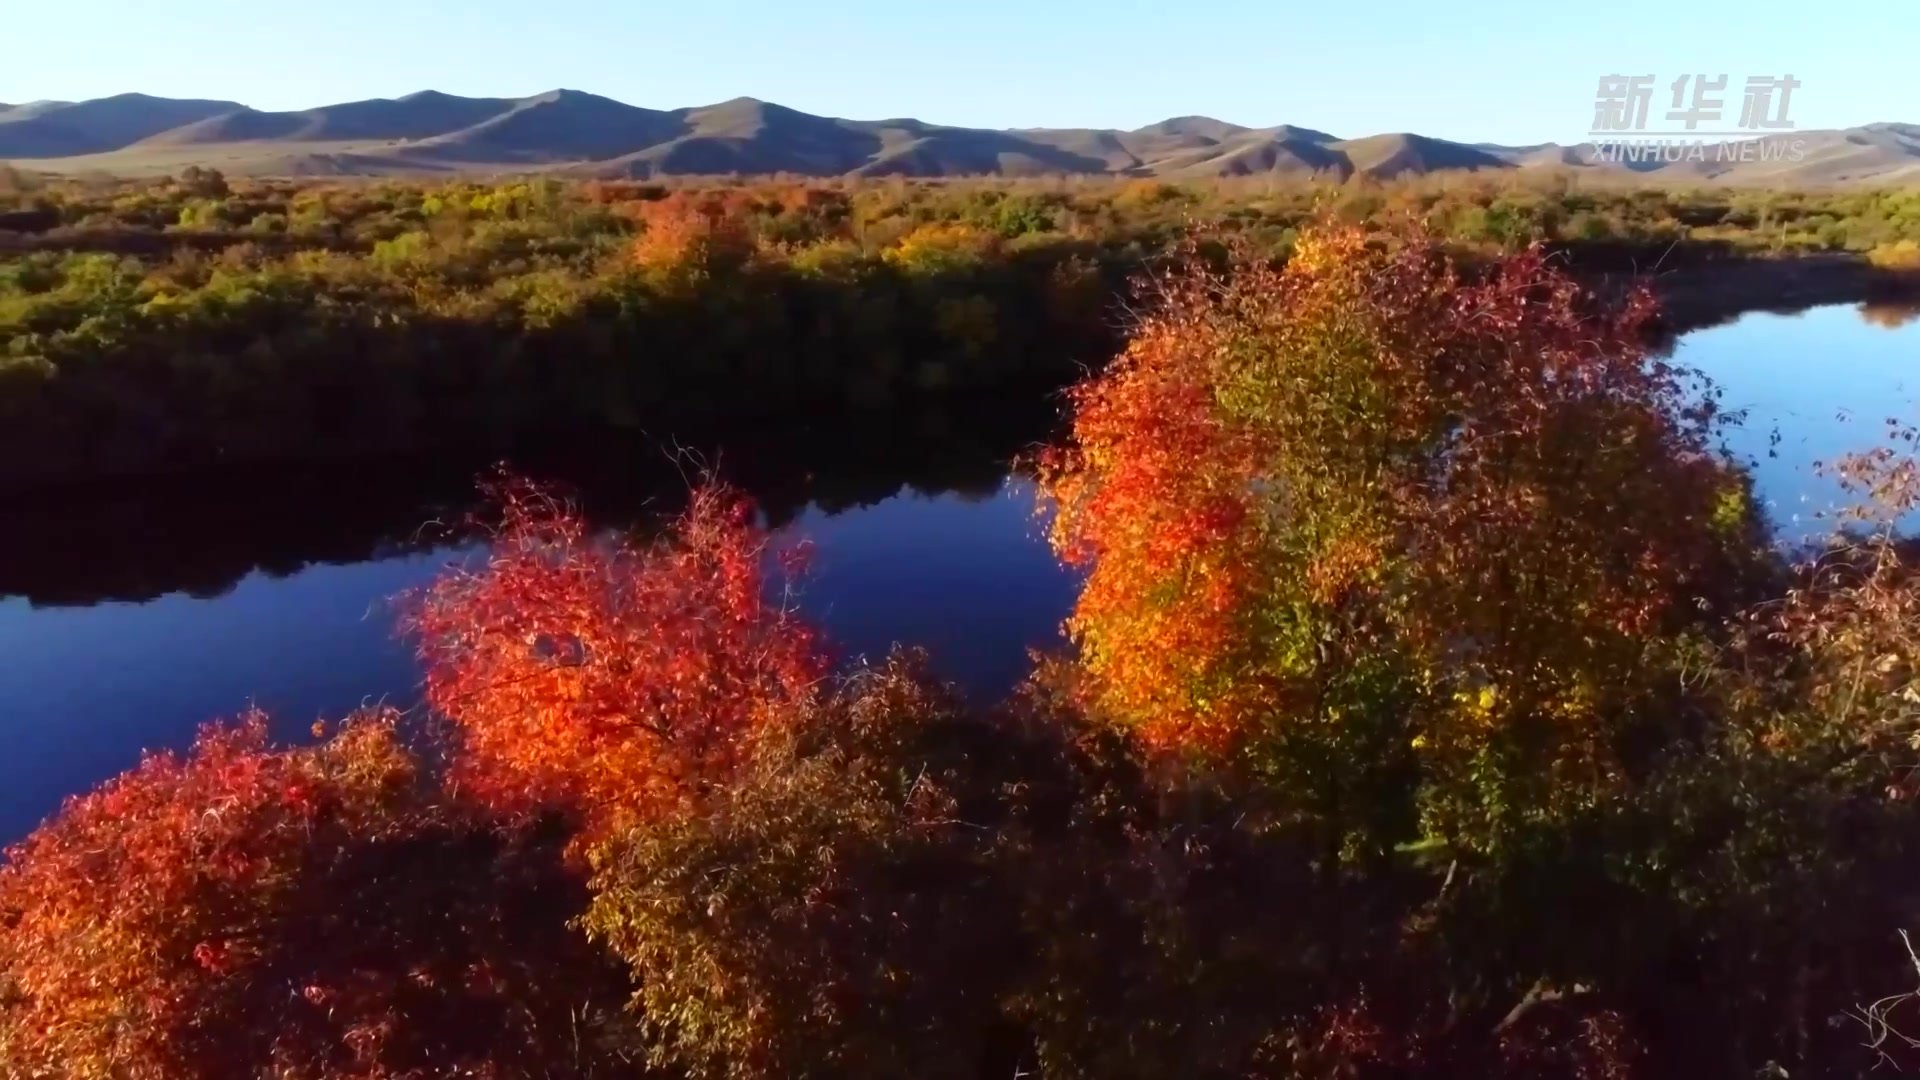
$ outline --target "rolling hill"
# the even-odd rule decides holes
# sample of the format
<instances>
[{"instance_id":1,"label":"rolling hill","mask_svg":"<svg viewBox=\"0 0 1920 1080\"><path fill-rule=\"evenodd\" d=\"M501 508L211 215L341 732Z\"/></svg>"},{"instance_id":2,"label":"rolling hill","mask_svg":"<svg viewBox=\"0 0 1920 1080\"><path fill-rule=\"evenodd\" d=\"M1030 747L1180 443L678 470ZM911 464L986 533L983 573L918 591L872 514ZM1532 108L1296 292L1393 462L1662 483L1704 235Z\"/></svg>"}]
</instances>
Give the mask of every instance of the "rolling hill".
<instances>
[{"instance_id":1,"label":"rolling hill","mask_svg":"<svg viewBox=\"0 0 1920 1080\"><path fill-rule=\"evenodd\" d=\"M0 115L0 157L43 158L102 153L121 149L158 134L211 117L244 108L235 102L169 99L131 93L77 103L43 102L15 107Z\"/></svg>"},{"instance_id":2,"label":"rolling hill","mask_svg":"<svg viewBox=\"0 0 1920 1080\"><path fill-rule=\"evenodd\" d=\"M654 110L564 88L523 98L468 98L433 91L284 112L259 111L231 101L168 99L133 93L86 101L0 105L0 157L52 172L156 173L196 164L252 175L391 175L415 173L552 171L602 177L788 173L811 176L1133 175L1184 178L1275 175L1388 178L1444 171L1549 168L1622 174L1657 174L1691 181L1813 184L1920 181L1920 125L1884 123L1836 131L1807 131L1709 148L1708 153L1626 161L1609 158L1590 144L1474 145L1406 132L1347 139L1290 124L1255 129L1203 116L1176 117L1136 129L975 129L905 118L860 121L823 117L747 97L701 107Z\"/></svg>"}]
</instances>

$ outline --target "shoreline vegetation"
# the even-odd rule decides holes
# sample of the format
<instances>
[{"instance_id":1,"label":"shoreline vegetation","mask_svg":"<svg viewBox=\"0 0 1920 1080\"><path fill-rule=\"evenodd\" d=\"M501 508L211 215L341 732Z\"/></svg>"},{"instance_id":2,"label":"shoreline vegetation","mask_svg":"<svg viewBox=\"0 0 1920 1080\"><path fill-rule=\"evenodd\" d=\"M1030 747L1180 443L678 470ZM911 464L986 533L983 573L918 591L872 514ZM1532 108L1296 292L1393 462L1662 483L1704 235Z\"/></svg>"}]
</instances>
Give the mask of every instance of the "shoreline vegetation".
<instances>
[{"instance_id":1,"label":"shoreline vegetation","mask_svg":"<svg viewBox=\"0 0 1920 1080\"><path fill-rule=\"evenodd\" d=\"M856 416L968 397L1045 396L1113 353L1138 309L1129 284L1193 244L1228 239L1282 260L1307 222L1421 218L1469 269L1536 243L1611 301L1638 276L1651 275L1673 330L1713 321L1751 307L1862 300L1912 290L1920 267L1920 193L1684 191L1463 177L1323 185L1275 181L729 183L236 181L192 167L176 178L147 182L53 181L7 173L0 188L0 493L275 462L293 464L530 443L559 434L746 426L828 414Z\"/></svg>"},{"instance_id":2,"label":"shoreline vegetation","mask_svg":"<svg viewBox=\"0 0 1920 1080\"><path fill-rule=\"evenodd\" d=\"M1007 702L977 708L934 680L914 650L849 669L786 600L806 553L776 548L753 504L725 486L698 486L666 530L597 532L540 486L503 474L489 486L488 553L404 600L402 625L426 672L422 714L370 707L289 748L268 743L265 716L246 715L71 800L0 863L0 1064L30 1080L337 1080L877 1077L1464 1077L1522 1080L1855 1075L1920 1064L1920 995L1905 937L1920 918L1920 573L1896 523L1920 508L1920 430L1890 424L1886 443L1831 464L1856 504L1828 543L1799 554L1778 545L1741 464L1716 449L1731 418L1699 376L1660 357L1645 288L1598 309L1555 255L1533 247L1460 261L1444 233L1330 219L1295 232L1284 264L1250 235L1225 236L1168 261L1118 353L1067 391L1069 432L1031 462L1057 556L1084 576L1062 653L1042 656Z\"/></svg>"}]
</instances>

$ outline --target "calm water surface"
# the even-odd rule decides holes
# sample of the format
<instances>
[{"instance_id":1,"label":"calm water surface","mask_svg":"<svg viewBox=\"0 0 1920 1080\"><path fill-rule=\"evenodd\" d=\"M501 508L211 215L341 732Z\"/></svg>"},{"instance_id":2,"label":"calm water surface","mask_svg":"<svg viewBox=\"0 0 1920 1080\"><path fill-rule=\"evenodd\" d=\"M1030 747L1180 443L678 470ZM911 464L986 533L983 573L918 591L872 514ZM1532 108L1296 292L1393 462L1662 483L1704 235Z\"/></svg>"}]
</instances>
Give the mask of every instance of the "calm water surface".
<instances>
[{"instance_id":1,"label":"calm water surface","mask_svg":"<svg viewBox=\"0 0 1920 1080\"><path fill-rule=\"evenodd\" d=\"M143 748L184 745L200 722L258 703L289 737L370 699L413 704L418 676L407 646L393 636L390 597L427 582L443 566L476 550L472 539L420 524L456 520L471 506L470 470L417 476L405 469L358 469L266 478L219 492L149 486L0 508L0 842L18 838L70 794L134 764ZM1020 677L1029 648L1053 645L1076 584L1053 560L1035 519L1032 490L1009 463L1052 431L1050 410L1010 418L1002 407L985 416L904 419L889 432L837 432L726 449L719 467L755 495L783 536L811 540L815 555L801 606L823 624L843 654L880 656L896 641L926 646L938 670L981 698L1000 694ZM1836 497L1810 466L1876 439L1886 416L1920 420L1920 321L1911 310L1833 306L1790 315L1758 313L1681 338L1674 359L1708 372L1724 389L1724 403L1749 415L1730 448L1753 461L1759 488L1787 536L1808 535L1824 527L1812 515ZM656 448L628 447L529 470L571 486L590 517L611 527L647 527L670 510L685 481ZM581 460L596 463L593 475L577 475Z\"/></svg>"},{"instance_id":2,"label":"calm water surface","mask_svg":"<svg viewBox=\"0 0 1920 1080\"><path fill-rule=\"evenodd\" d=\"M484 549L458 524L475 506L473 465L429 473L397 466L280 473L209 490L149 486L0 507L0 798L0 843L16 840L71 794L131 766L144 748L185 746L200 723L258 704L282 737L299 738L315 720L378 699L405 706L418 701L418 673L407 644L394 636L395 598ZM811 543L809 569L798 601L845 657L882 657L897 641L926 647L937 671L979 697L998 696L1020 679L1029 648L1053 646L1076 586L1045 545L1031 487L1011 463L1051 435L1055 408L1045 406L958 417L909 417L885 430L794 433L702 452L699 459L754 495L780 538ZM597 447L520 467L561 487L599 525L648 531L670 516L696 468L646 441Z\"/></svg>"},{"instance_id":3,"label":"calm water surface","mask_svg":"<svg viewBox=\"0 0 1920 1080\"><path fill-rule=\"evenodd\" d=\"M1821 536L1831 531L1833 520L1819 516L1842 503L1842 493L1832 479L1819 475L1815 464L1883 444L1887 419L1920 424L1920 309L1909 305L1834 305L1791 314L1750 313L1729 324L1690 333L1679 340L1672 354L1675 362L1701 369L1721 387L1726 408L1745 411L1745 422L1730 435L1729 448L1751 464L1759 495L1784 540Z\"/></svg>"}]
</instances>

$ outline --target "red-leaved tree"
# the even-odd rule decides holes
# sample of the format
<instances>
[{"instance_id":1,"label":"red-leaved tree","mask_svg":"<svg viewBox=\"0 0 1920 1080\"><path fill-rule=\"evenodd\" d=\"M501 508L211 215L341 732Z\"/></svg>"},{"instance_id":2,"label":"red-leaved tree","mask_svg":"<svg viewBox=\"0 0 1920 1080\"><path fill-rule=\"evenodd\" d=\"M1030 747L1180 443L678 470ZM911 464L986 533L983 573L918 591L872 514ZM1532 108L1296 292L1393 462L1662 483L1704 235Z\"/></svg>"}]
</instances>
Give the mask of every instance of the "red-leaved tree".
<instances>
[{"instance_id":1,"label":"red-leaved tree","mask_svg":"<svg viewBox=\"0 0 1920 1080\"><path fill-rule=\"evenodd\" d=\"M465 789L503 810L565 809L604 826L685 798L731 773L757 730L787 722L810 702L829 665L815 633L773 595L770 572L790 570L791 558L774 558L746 500L719 488L702 488L666 536L652 544L592 535L583 521L525 484L508 483L501 492L502 518L487 562L477 570L449 572L419 597L407 622L425 664L428 701L458 732L457 774Z\"/></svg>"},{"instance_id":2,"label":"red-leaved tree","mask_svg":"<svg viewBox=\"0 0 1920 1080\"><path fill-rule=\"evenodd\" d=\"M273 750L257 712L234 727L207 727L189 755L151 755L138 768L75 800L9 853L0 875L0 1061L8 1078L192 1080L255 1076L330 1078L604 1076L623 1069L621 1047L606 1044L626 990L623 979L567 923L585 900L554 839L505 832L445 804L398 739L388 713L357 717L316 746Z\"/></svg>"},{"instance_id":3,"label":"red-leaved tree","mask_svg":"<svg viewBox=\"0 0 1920 1080\"><path fill-rule=\"evenodd\" d=\"M1560 792L1573 799L1616 774L1615 740L1627 729L1666 722L1675 712L1657 699L1676 684L1660 651L1716 607L1728 608L1754 538L1744 483L1715 453L1716 402L1642 344L1651 300L1641 293L1616 312L1595 312L1574 282L1537 251L1511 256L1469 275L1458 271L1426 233L1322 226L1304 233L1284 268L1242 251L1225 272L1198 261L1167 279L1121 358L1074 393L1073 442L1044 463L1042 481L1059 508L1053 536L1063 556L1090 569L1071 623L1096 708L1159 748L1256 763L1318 792L1316 812L1385 805L1384 796L1354 789L1368 767L1389 792L1407 791L1407 774L1450 775L1467 792L1447 813L1521 812ZM1495 791L1538 783L1542 792Z\"/></svg>"}]
</instances>

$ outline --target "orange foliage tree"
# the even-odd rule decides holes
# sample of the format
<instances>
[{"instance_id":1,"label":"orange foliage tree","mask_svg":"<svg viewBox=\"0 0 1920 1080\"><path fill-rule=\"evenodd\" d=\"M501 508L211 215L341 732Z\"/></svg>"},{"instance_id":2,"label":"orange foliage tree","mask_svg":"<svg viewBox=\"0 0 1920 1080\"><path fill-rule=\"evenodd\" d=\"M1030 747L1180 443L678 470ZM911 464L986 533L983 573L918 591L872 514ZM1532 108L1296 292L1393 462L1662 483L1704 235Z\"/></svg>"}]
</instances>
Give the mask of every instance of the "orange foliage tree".
<instances>
[{"instance_id":1,"label":"orange foliage tree","mask_svg":"<svg viewBox=\"0 0 1920 1080\"><path fill-rule=\"evenodd\" d=\"M629 203L643 231L632 245L631 254L634 264L667 280L689 286L741 268L754 255L755 241L749 218L752 203L746 194L738 191L702 192L679 190L659 200Z\"/></svg>"},{"instance_id":2,"label":"orange foliage tree","mask_svg":"<svg viewBox=\"0 0 1920 1080\"><path fill-rule=\"evenodd\" d=\"M1052 537L1064 557L1089 569L1071 624L1095 706L1154 746L1288 771L1317 793L1318 808L1393 800L1343 797L1338 775L1371 767L1379 774L1453 774L1481 809L1544 805L1489 786L1572 781L1575 792L1614 774L1609 744L1622 716L1672 684L1658 655L1713 606L1725 606L1756 539L1742 481L1711 449L1719 416L1712 393L1695 394L1686 373L1647 355L1641 340L1651 301L1643 294L1604 318L1587 312L1574 284L1534 251L1465 279L1418 228L1385 236L1330 224L1304 233L1284 269L1242 254L1226 272L1195 263L1169 280L1117 363L1075 393L1072 445L1043 462L1043 483L1057 510Z\"/></svg>"},{"instance_id":3,"label":"orange foliage tree","mask_svg":"<svg viewBox=\"0 0 1920 1080\"><path fill-rule=\"evenodd\" d=\"M362 715L316 746L276 751L265 743L265 718L255 713L235 727L208 727L188 756L157 755L88 796L78 798L9 854L0 882L0 1056L7 1077L109 1078L367 1077L602 1075L619 1057L593 1049L595 1016L615 1017L625 985L565 923L585 897L550 842L506 835L444 805L396 736L390 714Z\"/></svg>"},{"instance_id":4,"label":"orange foliage tree","mask_svg":"<svg viewBox=\"0 0 1920 1080\"><path fill-rule=\"evenodd\" d=\"M730 773L759 729L784 723L809 704L829 664L815 632L771 594L775 578L794 570L794 550L774 557L745 500L720 488L701 489L664 539L652 544L591 536L583 522L531 487L509 483L502 491L503 517L484 567L447 574L419 596L407 621L425 665L427 701L458 730L458 776L465 787L493 806L514 812L562 806L605 824L685 798Z\"/></svg>"}]
</instances>

